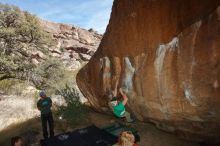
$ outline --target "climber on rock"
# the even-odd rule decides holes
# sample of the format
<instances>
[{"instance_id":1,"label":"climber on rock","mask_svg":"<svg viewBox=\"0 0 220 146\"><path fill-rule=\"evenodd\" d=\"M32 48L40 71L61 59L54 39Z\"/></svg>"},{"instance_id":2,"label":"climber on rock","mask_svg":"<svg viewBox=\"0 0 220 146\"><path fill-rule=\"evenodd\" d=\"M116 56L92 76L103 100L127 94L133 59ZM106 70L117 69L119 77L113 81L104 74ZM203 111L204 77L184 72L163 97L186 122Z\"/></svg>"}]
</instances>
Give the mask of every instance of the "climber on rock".
<instances>
[{"instance_id":1,"label":"climber on rock","mask_svg":"<svg viewBox=\"0 0 220 146\"><path fill-rule=\"evenodd\" d=\"M127 122L129 122L129 123L134 121L135 120L131 119L130 113L126 111L125 106L126 105L128 101L128 97L126 95L123 91L121 87L119 90L119 94L120 93L123 99L121 102L117 96L117 89L118 81L116 84L116 87L114 91L113 92L113 98L112 96L110 103L109 101L109 105L113 112L116 117L121 118L125 117Z\"/></svg>"},{"instance_id":2,"label":"climber on rock","mask_svg":"<svg viewBox=\"0 0 220 146\"><path fill-rule=\"evenodd\" d=\"M47 126L47 122L49 125L50 137L53 137L54 135L54 123L51 109L52 105L52 101L50 97L47 97L44 91L41 91L39 94L39 95L41 98L37 103L37 108L40 110L41 114L41 118L43 133L44 139L47 139L48 137Z\"/></svg>"}]
</instances>

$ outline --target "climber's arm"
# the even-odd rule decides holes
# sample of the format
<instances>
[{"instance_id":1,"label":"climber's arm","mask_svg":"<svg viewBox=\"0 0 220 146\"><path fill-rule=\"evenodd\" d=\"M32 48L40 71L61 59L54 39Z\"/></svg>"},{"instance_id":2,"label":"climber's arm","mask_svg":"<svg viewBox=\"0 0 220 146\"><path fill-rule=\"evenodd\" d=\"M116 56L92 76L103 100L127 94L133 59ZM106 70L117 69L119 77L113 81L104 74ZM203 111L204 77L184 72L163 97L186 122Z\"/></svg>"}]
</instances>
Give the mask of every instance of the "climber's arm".
<instances>
[{"instance_id":1,"label":"climber's arm","mask_svg":"<svg viewBox=\"0 0 220 146\"><path fill-rule=\"evenodd\" d=\"M124 95L124 91L123 93L122 88L120 88L119 91L123 98L123 102L122 100L123 105L126 105L128 101L128 99L126 95L125 93Z\"/></svg>"},{"instance_id":2,"label":"climber's arm","mask_svg":"<svg viewBox=\"0 0 220 146\"><path fill-rule=\"evenodd\" d=\"M118 85L118 81L117 79L115 88L113 92L113 97L116 97L117 95L117 89Z\"/></svg>"}]
</instances>

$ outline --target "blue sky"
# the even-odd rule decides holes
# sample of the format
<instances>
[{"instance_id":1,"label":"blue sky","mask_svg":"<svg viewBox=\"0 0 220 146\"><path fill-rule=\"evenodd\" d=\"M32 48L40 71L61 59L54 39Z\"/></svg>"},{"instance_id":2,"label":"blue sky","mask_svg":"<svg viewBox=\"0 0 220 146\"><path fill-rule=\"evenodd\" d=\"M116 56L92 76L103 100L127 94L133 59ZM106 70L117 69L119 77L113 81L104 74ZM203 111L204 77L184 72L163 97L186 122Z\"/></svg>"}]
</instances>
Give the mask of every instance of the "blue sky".
<instances>
[{"instance_id":1,"label":"blue sky","mask_svg":"<svg viewBox=\"0 0 220 146\"><path fill-rule=\"evenodd\" d=\"M109 21L113 0L0 0L1 3L6 3L15 5L20 7L21 9L26 10L44 19L55 22L67 23L68 24L73 24L87 29L92 28L96 30L101 33L105 33L104 32Z\"/></svg>"}]
</instances>

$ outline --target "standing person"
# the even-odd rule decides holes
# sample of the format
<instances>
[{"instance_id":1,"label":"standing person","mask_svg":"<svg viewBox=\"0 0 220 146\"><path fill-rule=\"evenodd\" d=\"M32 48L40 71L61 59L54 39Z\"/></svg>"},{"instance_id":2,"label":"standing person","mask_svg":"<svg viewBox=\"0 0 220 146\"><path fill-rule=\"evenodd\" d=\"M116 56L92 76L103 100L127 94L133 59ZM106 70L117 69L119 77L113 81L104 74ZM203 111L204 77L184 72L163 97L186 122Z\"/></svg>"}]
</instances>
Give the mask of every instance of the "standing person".
<instances>
[{"instance_id":1,"label":"standing person","mask_svg":"<svg viewBox=\"0 0 220 146\"><path fill-rule=\"evenodd\" d=\"M50 97L47 97L44 91L41 91L39 94L39 95L41 98L37 103L37 108L39 109L41 113L41 117L43 133L44 139L47 139L48 138L47 123L48 121L49 127L50 137L53 137L54 135L54 123L51 109L52 105L52 101Z\"/></svg>"},{"instance_id":2,"label":"standing person","mask_svg":"<svg viewBox=\"0 0 220 146\"><path fill-rule=\"evenodd\" d=\"M120 118L125 117L127 122L132 122L135 120L131 119L130 113L126 111L125 106L126 105L128 101L128 97L126 95L122 90L122 88L119 89L119 92L122 96L123 100L121 102L117 96L117 92L118 80L116 83L116 86L113 92L113 97L110 102L109 104L111 108L112 109L115 116Z\"/></svg>"},{"instance_id":3,"label":"standing person","mask_svg":"<svg viewBox=\"0 0 220 146\"><path fill-rule=\"evenodd\" d=\"M12 137L11 140L11 146L22 146L23 142L22 143L22 138L19 136L14 136L16 137Z\"/></svg>"}]
</instances>

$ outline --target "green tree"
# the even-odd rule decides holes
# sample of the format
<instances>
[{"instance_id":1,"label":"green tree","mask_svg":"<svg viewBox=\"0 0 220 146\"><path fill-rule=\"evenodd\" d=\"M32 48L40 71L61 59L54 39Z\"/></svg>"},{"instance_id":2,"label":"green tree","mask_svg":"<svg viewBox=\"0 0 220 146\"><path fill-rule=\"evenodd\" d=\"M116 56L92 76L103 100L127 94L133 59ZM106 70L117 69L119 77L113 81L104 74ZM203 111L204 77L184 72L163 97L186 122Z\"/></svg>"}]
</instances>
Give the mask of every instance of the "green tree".
<instances>
[{"instance_id":1,"label":"green tree","mask_svg":"<svg viewBox=\"0 0 220 146\"><path fill-rule=\"evenodd\" d=\"M75 88L69 87L67 84L66 87L62 89L56 91L56 94L60 95L65 99L66 105L65 105L58 107L57 114L60 118L66 120L70 125L74 125L74 126L78 124L78 125L82 123L86 123L88 118L88 114L89 110L87 106L80 101L80 96L78 92Z\"/></svg>"},{"instance_id":2,"label":"green tree","mask_svg":"<svg viewBox=\"0 0 220 146\"><path fill-rule=\"evenodd\" d=\"M43 87L48 85L43 85L46 81L46 79L51 79L52 77L57 78L61 76L59 70L62 70L62 65L57 61L52 60L47 58L51 58L52 57L41 58L41 61L39 65L34 65L31 61L33 57L32 52L37 51L43 52L48 57L48 48L54 45L51 35L46 32L41 25L39 18L27 12L21 11L18 7L10 5L4 4L0 4L0 81L5 79L14 78L24 80L28 80L32 82L37 88ZM39 70L42 69L42 71Z\"/></svg>"},{"instance_id":3,"label":"green tree","mask_svg":"<svg viewBox=\"0 0 220 146\"><path fill-rule=\"evenodd\" d=\"M54 84L58 84L58 82L64 78L65 69L63 63L56 59L55 59L51 58L53 59L48 59L48 60L41 63L35 68L32 71L32 73L29 73L29 78L34 84L37 88L42 89L47 89L54 88L55 91L55 89ZM27 76L26 74L25 76Z\"/></svg>"}]
</instances>

